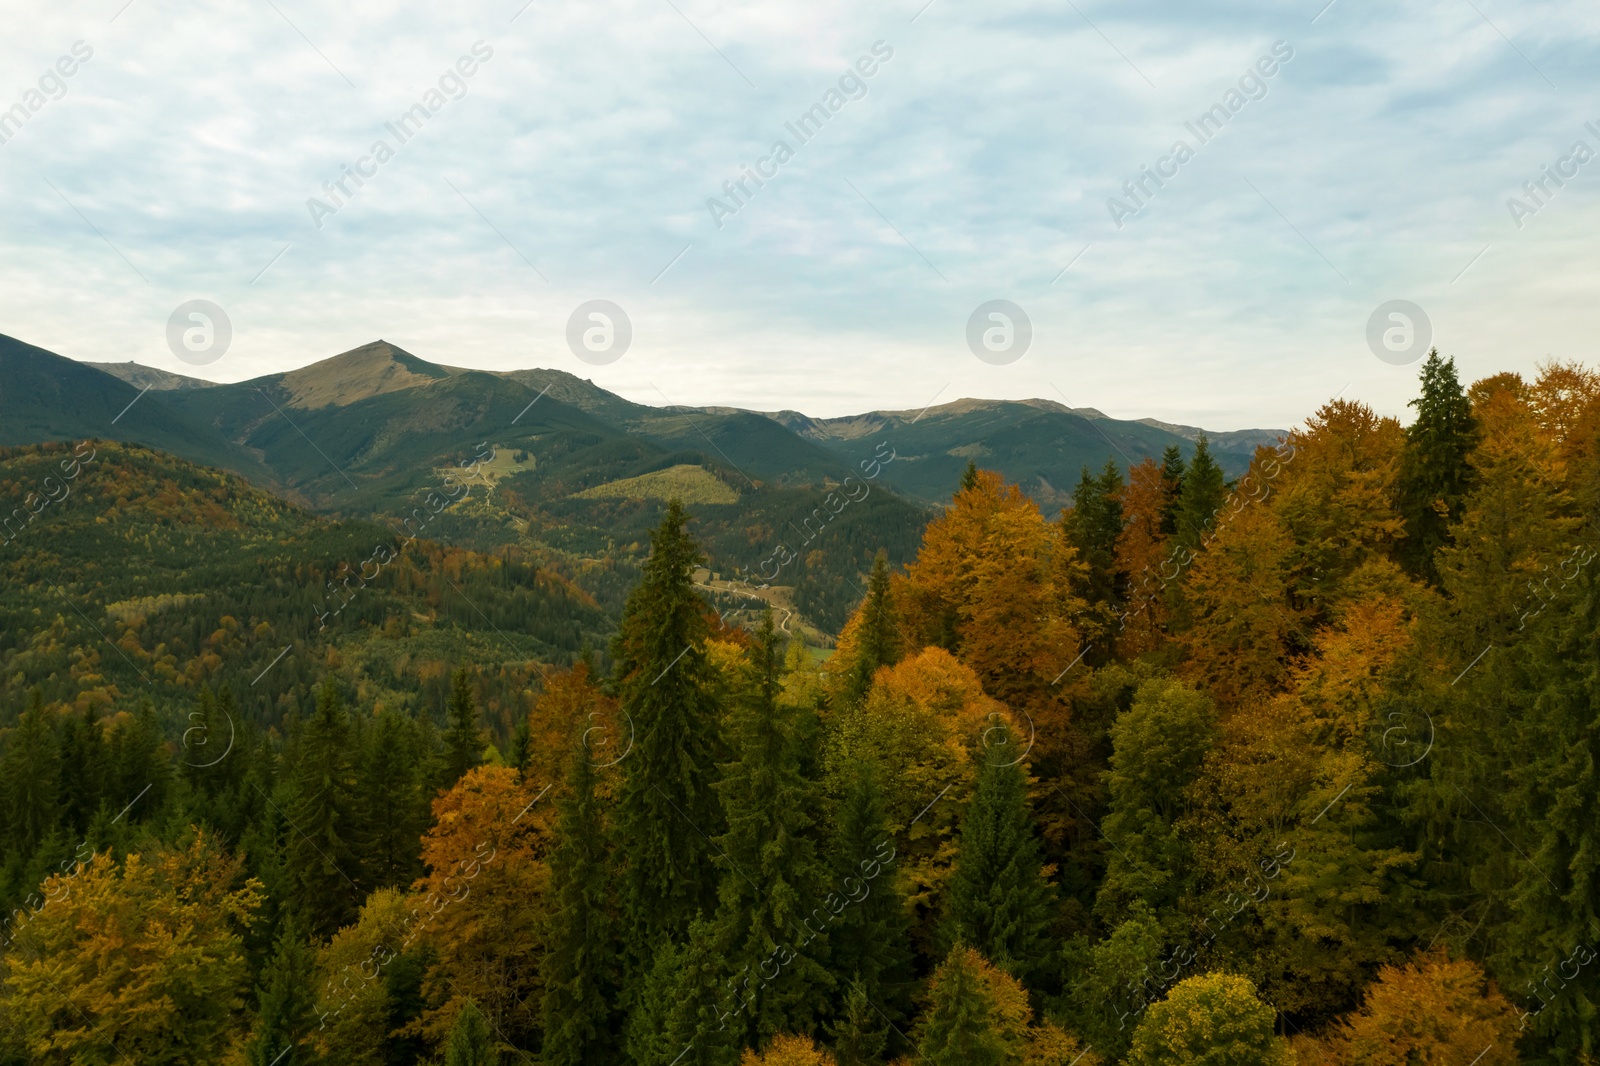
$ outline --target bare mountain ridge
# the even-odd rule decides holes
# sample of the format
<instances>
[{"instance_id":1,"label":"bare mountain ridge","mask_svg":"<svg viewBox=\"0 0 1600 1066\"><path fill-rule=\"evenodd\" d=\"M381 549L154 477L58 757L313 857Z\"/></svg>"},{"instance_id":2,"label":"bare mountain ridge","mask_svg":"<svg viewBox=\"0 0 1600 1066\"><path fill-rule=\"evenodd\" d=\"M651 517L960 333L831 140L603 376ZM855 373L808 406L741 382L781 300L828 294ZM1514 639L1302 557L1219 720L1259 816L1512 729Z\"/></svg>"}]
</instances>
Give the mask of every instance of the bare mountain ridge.
<instances>
[{"instance_id":1,"label":"bare mountain ridge","mask_svg":"<svg viewBox=\"0 0 1600 1066\"><path fill-rule=\"evenodd\" d=\"M639 423L682 412L727 416L758 415L782 425L803 438L825 444L860 440L902 426L1019 406L1069 415L1092 422L1121 422L1092 407L1075 408L1047 399L1000 400L964 398L919 410L876 410L848 416L817 418L796 410L760 411L724 406L654 406L635 403L595 385L593 381L559 370L474 371L429 362L381 339L295 370L252 379L249 385L270 380L289 393L291 407L307 409L347 405L374 396L430 385L442 379L469 372L484 373L519 382L594 415L625 423ZM1274 443L1289 432L1278 428L1217 431L1143 418L1131 421L1192 442L1205 435L1213 448L1225 452L1249 452L1259 445ZM137 387L161 391L215 387L216 383L131 363L88 363Z\"/></svg>"}]
</instances>

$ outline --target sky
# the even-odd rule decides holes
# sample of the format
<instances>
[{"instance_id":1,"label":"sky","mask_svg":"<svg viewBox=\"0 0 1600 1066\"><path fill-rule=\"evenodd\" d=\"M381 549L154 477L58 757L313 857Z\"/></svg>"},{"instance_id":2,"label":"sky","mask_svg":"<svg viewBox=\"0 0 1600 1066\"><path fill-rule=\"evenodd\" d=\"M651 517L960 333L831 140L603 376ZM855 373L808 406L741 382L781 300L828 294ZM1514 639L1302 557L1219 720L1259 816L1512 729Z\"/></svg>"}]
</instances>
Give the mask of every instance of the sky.
<instances>
[{"instance_id":1,"label":"sky","mask_svg":"<svg viewBox=\"0 0 1600 1066\"><path fill-rule=\"evenodd\" d=\"M798 409L820 417L967 398L1042 398L1219 430L1294 426L1336 394L1404 419L1425 337L1455 359L1465 380L1560 359L1593 362L1600 317L1600 5L1502 0L1245 2L834 0L459 0L446 4L293 0L0 0L0 332L79 360L138 363L225 382L306 365L381 337L434 363L486 369L562 368L639 402ZM185 317L196 299L222 309L227 347L214 320ZM595 299L621 309L627 321L589 317Z\"/></svg>"}]
</instances>

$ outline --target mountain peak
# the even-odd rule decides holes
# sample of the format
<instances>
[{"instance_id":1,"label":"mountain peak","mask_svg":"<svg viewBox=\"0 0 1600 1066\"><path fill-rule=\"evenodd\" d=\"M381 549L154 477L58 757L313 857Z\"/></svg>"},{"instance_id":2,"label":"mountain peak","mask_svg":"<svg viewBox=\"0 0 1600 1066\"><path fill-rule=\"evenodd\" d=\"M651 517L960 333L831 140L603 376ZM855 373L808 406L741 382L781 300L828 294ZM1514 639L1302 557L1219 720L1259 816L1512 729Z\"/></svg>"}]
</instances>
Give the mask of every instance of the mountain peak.
<instances>
[{"instance_id":1,"label":"mountain peak","mask_svg":"<svg viewBox=\"0 0 1600 1066\"><path fill-rule=\"evenodd\" d=\"M384 340L380 339L280 376L279 383L291 395L291 406L307 409L346 405L370 397L427 385L452 375L450 370L423 360Z\"/></svg>"}]
</instances>

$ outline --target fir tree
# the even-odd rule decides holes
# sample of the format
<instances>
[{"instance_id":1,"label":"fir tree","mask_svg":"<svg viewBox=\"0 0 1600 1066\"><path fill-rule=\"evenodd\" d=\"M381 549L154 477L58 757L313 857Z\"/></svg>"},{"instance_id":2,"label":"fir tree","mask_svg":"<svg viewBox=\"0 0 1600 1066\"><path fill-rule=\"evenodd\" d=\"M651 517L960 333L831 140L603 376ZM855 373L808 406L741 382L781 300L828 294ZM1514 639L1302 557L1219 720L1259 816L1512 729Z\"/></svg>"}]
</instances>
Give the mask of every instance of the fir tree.
<instances>
[{"instance_id":1,"label":"fir tree","mask_svg":"<svg viewBox=\"0 0 1600 1066\"><path fill-rule=\"evenodd\" d=\"M447 707L447 729L445 735L444 787L448 788L473 768L481 763L485 742L483 731L479 728L477 705L472 691L471 676L465 668L454 671Z\"/></svg>"},{"instance_id":2,"label":"fir tree","mask_svg":"<svg viewBox=\"0 0 1600 1066\"><path fill-rule=\"evenodd\" d=\"M281 924L276 938L274 953L259 981L259 1012L255 1031L248 1049L249 1066L307 1066L317 1060L311 1040L315 1027L315 961L301 924L291 914Z\"/></svg>"},{"instance_id":3,"label":"fir tree","mask_svg":"<svg viewBox=\"0 0 1600 1066\"><path fill-rule=\"evenodd\" d=\"M832 844L833 884L844 886L863 885L865 896L840 911L830 935L832 969L837 976L850 978L852 994L857 990L897 1023L905 1017L911 981L908 920L877 771L873 763L862 759L842 804ZM842 1006L846 1014L851 1010L847 996ZM845 887L846 894L853 897L857 890Z\"/></svg>"},{"instance_id":4,"label":"fir tree","mask_svg":"<svg viewBox=\"0 0 1600 1066\"><path fill-rule=\"evenodd\" d=\"M1197 439L1195 450L1183 475L1178 495L1176 519L1176 535L1180 543L1193 550L1198 550L1216 515L1226 502L1226 485L1223 473L1211 455L1206 437L1202 435Z\"/></svg>"},{"instance_id":5,"label":"fir tree","mask_svg":"<svg viewBox=\"0 0 1600 1066\"><path fill-rule=\"evenodd\" d=\"M969 948L957 944L934 976L918 1043L918 1058L931 1066L1001 1066L1010 1062L1009 1050L999 1028L995 1001L970 957Z\"/></svg>"},{"instance_id":6,"label":"fir tree","mask_svg":"<svg viewBox=\"0 0 1600 1066\"><path fill-rule=\"evenodd\" d=\"M1161 476L1169 487L1168 502L1163 511L1160 532L1169 537L1177 532L1177 522L1178 510L1185 470L1185 466L1180 445L1170 445L1163 452L1161 468Z\"/></svg>"},{"instance_id":7,"label":"fir tree","mask_svg":"<svg viewBox=\"0 0 1600 1066\"><path fill-rule=\"evenodd\" d=\"M1045 935L1052 918L1053 890L1042 874L1039 847L1028 802L1026 777L1020 764L994 755L1015 750L1008 734L1006 742L992 747L979 772L976 787L963 819L955 867L949 887L948 920L950 938L971 945L1000 968L1021 980L1029 980L1045 961L1049 946Z\"/></svg>"},{"instance_id":8,"label":"fir tree","mask_svg":"<svg viewBox=\"0 0 1600 1066\"><path fill-rule=\"evenodd\" d=\"M574 746L567 782L567 794L560 800L555 849L550 858L553 910L549 948L543 964L543 1061L551 1066L589 1066L614 1060L618 1051L611 1011L617 983L613 885L608 860L606 828L595 789L596 776L590 753L581 742Z\"/></svg>"},{"instance_id":9,"label":"fir tree","mask_svg":"<svg viewBox=\"0 0 1600 1066\"><path fill-rule=\"evenodd\" d=\"M30 854L55 825L58 815L59 752L53 721L44 706L42 692L37 686L29 692L27 706L8 740L0 766L7 811L6 841L23 854Z\"/></svg>"},{"instance_id":10,"label":"fir tree","mask_svg":"<svg viewBox=\"0 0 1600 1066\"><path fill-rule=\"evenodd\" d=\"M1421 395L1408 404L1418 412L1415 422L1406 429L1398 483L1399 507L1407 531L1399 552L1411 574L1434 583L1437 579L1433 553L1450 541L1449 527L1460 518L1465 498L1471 486L1473 472L1468 460L1479 436L1470 403L1458 380L1453 359L1443 360L1435 349L1430 352L1421 371Z\"/></svg>"},{"instance_id":11,"label":"fir tree","mask_svg":"<svg viewBox=\"0 0 1600 1066\"><path fill-rule=\"evenodd\" d=\"M730 994L728 968L715 943L720 937L711 923L697 919L691 927L685 945L668 944L658 951L644 983L639 1003L628 1020L626 1047L628 1060L635 1066L731 1066L738 1061L742 1002Z\"/></svg>"},{"instance_id":12,"label":"fir tree","mask_svg":"<svg viewBox=\"0 0 1600 1066\"><path fill-rule=\"evenodd\" d=\"M750 658L750 679L734 713L732 727L735 759L725 767L719 789L728 827L717 848L723 871L717 929L731 969L750 977L740 1032L746 1033L752 1046L761 1046L779 1032L806 1032L824 1006L832 980L817 960L826 949L826 871L816 852L814 837L816 788L802 776L794 709L779 705L781 650L769 610ZM784 958L775 977L767 978L765 969ZM811 926L802 925L810 911Z\"/></svg>"},{"instance_id":13,"label":"fir tree","mask_svg":"<svg viewBox=\"0 0 1600 1066\"><path fill-rule=\"evenodd\" d=\"M409 720L392 710L377 717L363 745L360 769L359 805L364 839L364 881L372 888L407 885L422 874L418 842L428 823L429 812L421 785L415 738Z\"/></svg>"},{"instance_id":14,"label":"fir tree","mask_svg":"<svg viewBox=\"0 0 1600 1066\"><path fill-rule=\"evenodd\" d=\"M898 621L890 594L890 582L886 551L880 548L875 557L862 612L857 657L851 668L847 697L852 702L858 703L864 700L879 666L893 666L901 656L901 644Z\"/></svg>"},{"instance_id":15,"label":"fir tree","mask_svg":"<svg viewBox=\"0 0 1600 1066\"><path fill-rule=\"evenodd\" d=\"M879 1012L862 981L858 978L850 983L843 1005L836 1020L829 1029L838 1066L877 1066L882 1063L888 1044L888 1021Z\"/></svg>"},{"instance_id":16,"label":"fir tree","mask_svg":"<svg viewBox=\"0 0 1600 1066\"><path fill-rule=\"evenodd\" d=\"M361 893L351 880L359 869L356 830L355 776L352 767L349 721L340 692L330 677L321 685L314 714L304 723L295 741L292 767L289 773L285 865L294 885L296 906L313 934L325 938L354 919Z\"/></svg>"},{"instance_id":17,"label":"fir tree","mask_svg":"<svg viewBox=\"0 0 1600 1066\"><path fill-rule=\"evenodd\" d=\"M969 459L961 478L958 492L966 492L976 487L978 483L978 470L974 460Z\"/></svg>"},{"instance_id":18,"label":"fir tree","mask_svg":"<svg viewBox=\"0 0 1600 1066\"><path fill-rule=\"evenodd\" d=\"M1124 484L1121 472L1113 460L1109 460L1099 476L1091 475L1087 466L1082 468L1080 481L1073 494L1073 507L1061 516L1068 540L1077 550L1078 558L1087 566L1076 592L1097 609L1107 621L1115 617L1123 597L1122 580L1117 571L1116 546L1123 527L1122 491Z\"/></svg>"},{"instance_id":19,"label":"fir tree","mask_svg":"<svg viewBox=\"0 0 1600 1066\"><path fill-rule=\"evenodd\" d=\"M715 703L713 668L706 657L707 607L694 590L693 573L702 556L685 529L687 514L675 500L652 536L652 553L643 568L642 579L626 602L615 649L620 706L636 737L633 750L621 765L625 772L618 803L618 839L622 844L625 936L637 960L647 960L667 940L682 939L695 917L714 910L718 875L710 841L722 832L723 819L713 786L722 749Z\"/></svg>"},{"instance_id":20,"label":"fir tree","mask_svg":"<svg viewBox=\"0 0 1600 1066\"><path fill-rule=\"evenodd\" d=\"M494 1042L488 1021L472 999L468 998L452 1026L446 1046L445 1066L498 1066L500 1056Z\"/></svg>"}]
</instances>

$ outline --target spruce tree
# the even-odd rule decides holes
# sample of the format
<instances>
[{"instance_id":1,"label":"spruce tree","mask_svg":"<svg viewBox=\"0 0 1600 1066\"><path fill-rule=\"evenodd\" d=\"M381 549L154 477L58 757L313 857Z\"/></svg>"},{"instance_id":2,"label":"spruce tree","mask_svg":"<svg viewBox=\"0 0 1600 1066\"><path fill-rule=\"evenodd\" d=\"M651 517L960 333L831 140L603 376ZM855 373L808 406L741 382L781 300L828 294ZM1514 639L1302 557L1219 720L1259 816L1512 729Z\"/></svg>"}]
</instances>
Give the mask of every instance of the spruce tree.
<instances>
[{"instance_id":1,"label":"spruce tree","mask_svg":"<svg viewBox=\"0 0 1600 1066\"><path fill-rule=\"evenodd\" d=\"M830 932L830 966L838 977L852 984L841 1007L847 1015L850 1010L848 996L857 990L898 1024L907 1014L912 976L907 915L877 768L871 761L861 760L840 809L832 843L832 884L844 887L845 895L852 898L862 890L865 896L841 910Z\"/></svg>"},{"instance_id":2,"label":"spruce tree","mask_svg":"<svg viewBox=\"0 0 1600 1066\"><path fill-rule=\"evenodd\" d=\"M627 1060L634 1066L731 1066L739 1060L741 1016L744 1002L738 991L730 987L728 966L717 945L720 935L711 922L695 920L683 945L667 944L657 952L643 986L637 1007L630 1013L626 1033Z\"/></svg>"},{"instance_id":3,"label":"spruce tree","mask_svg":"<svg viewBox=\"0 0 1600 1066\"><path fill-rule=\"evenodd\" d=\"M364 882L371 888L406 886L422 874L418 841L427 826L430 814L422 786L416 740L411 722L398 712L389 711L378 716L366 736L361 755L358 798L364 848Z\"/></svg>"},{"instance_id":4,"label":"spruce tree","mask_svg":"<svg viewBox=\"0 0 1600 1066\"><path fill-rule=\"evenodd\" d=\"M618 1050L612 1010L618 979L614 919L614 892L609 866L607 833L596 791L596 775L589 750L581 742L574 745L567 777L567 791L560 801L555 850L550 856L551 892L554 902L548 949L543 965L543 1061L550 1066L589 1066L615 1060Z\"/></svg>"},{"instance_id":5,"label":"spruce tree","mask_svg":"<svg viewBox=\"0 0 1600 1066\"><path fill-rule=\"evenodd\" d=\"M626 601L614 652L620 706L636 737L633 748L621 765L625 774L618 801L617 838L622 845L624 934L638 964L646 963L665 941L682 939L695 917L715 909L718 871L710 842L724 830L720 805L713 786L722 752L717 708L711 694L717 685L705 649L708 609L693 587L693 573L702 556L685 529L688 515L675 499L652 537L652 551L643 568L642 580Z\"/></svg>"},{"instance_id":6,"label":"spruce tree","mask_svg":"<svg viewBox=\"0 0 1600 1066\"><path fill-rule=\"evenodd\" d=\"M1019 762L1004 760L993 753L1014 751L1008 735L1005 743L993 746L980 769L975 790L962 822L955 867L950 881L948 903L948 937L968 944L1018 980L1029 981L1042 967L1050 950L1046 934L1052 919L1053 890L1042 874L1040 852L1027 795L1026 775Z\"/></svg>"},{"instance_id":7,"label":"spruce tree","mask_svg":"<svg viewBox=\"0 0 1600 1066\"><path fill-rule=\"evenodd\" d=\"M978 470L974 460L969 459L963 472L960 482L958 492L964 492L976 487L978 483Z\"/></svg>"},{"instance_id":8,"label":"spruce tree","mask_svg":"<svg viewBox=\"0 0 1600 1066\"><path fill-rule=\"evenodd\" d=\"M868 581L867 594L862 608L856 660L852 666L846 696L850 702L859 703L865 699L878 668L896 664L901 656L901 643L898 620L890 594L890 579L886 552L879 548Z\"/></svg>"},{"instance_id":9,"label":"spruce tree","mask_svg":"<svg viewBox=\"0 0 1600 1066\"><path fill-rule=\"evenodd\" d=\"M888 1044L888 1021L879 1012L862 981L857 979L851 982L836 1020L828 1029L838 1066L879 1066L883 1061Z\"/></svg>"},{"instance_id":10,"label":"spruce tree","mask_svg":"<svg viewBox=\"0 0 1600 1066\"><path fill-rule=\"evenodd\" d=\"M1185 472L1185 466L1180 445L1170 445L1163 452L1161 471L1162 480L1169 486L1168 502L1163 510L1160 531L1164 535L1169 537L1176 533L1178 508Z\"/></svg>"},{"instance_id":11,"label":"spruce tree","mask_svg":"<svg viewBox=\"0 0 1600 1066\"><path fill-rule=\"evenodd\" d=\"M303 724L293 746L293 761L287 780L285 863L294 888L296 906L313 935L326 938L354 919L362 893L352 882L360 869L356 829L355 775L352 765L350 725L341 694L331 677L320 688L314 714Z\"/></svg>"},{"instance_id":12,"label":"spruce tree","mask_svg":"<svg viewBox=\"0 0 1600 1066\"><path fill-rule=\"evenodd\" d=\"M1195 450L1183 475L1176 514L1177 536L1179 542L1192 550L1198 550L1215 518L1227 499L1226 482L1222 471L1211 455L1206 437L1202 435L1197 439Z\"/></svg>"},{"instance_id":13,"label":"spruce tree","mask_svg":"<svg viewBox=\"0 0 1600 1066\"><path fill-rule=\"evenodd\" d=\"M453 1024L446 1046L445 1066L498 1066L500 1057L488 1022L474 1000L468 998Z\"/></svg>"},{"instance_id":14,"label":"spruce tree","mask_svg":"<svg viewBox=\"0 0 1600 1066\"><path fill-rule=\"evenodd\" d=\"M1424 362L1421 373L1421 395L1407 405L1416 409L1417 418L1405 431L1398 486L1399 508L1407 533L1399 548L1402 561L1413 575L1430 582L1438 582L1433 553L1450 542L1450 526L1460 518L1465 498L1472 485L1473 471L1468 461L1479 435L1469 401L1458 380L1453 359L1443 360L1434 348Z\"/></svg>"},{"instance_id":15,"label":"spruce tree","mask_svg":"<svg viewBox=\"0 0 1600 1066\"><path fill-rule=\"evenodd\" d=\"M815 1017L825 1009L832 979L818 960L826 949L824 898L828 888L827 872L815 846L817 788L803 776L794 709L779 705L781 648L769 610L748 664L751 674L732 716L733 761L725 766L719 788L728 828L717 843L722 872L717 930L732 972L749 975L748 998L739 1029L753 1046L762 1046L779 1032L809 1032ZM765 974L774 959L793 954L770 980ZM809 930L801 923L815 910Z\"/></svg>"},{"instance_id":16,"label":"spruce tree","mask_svg":"<svg viewBox=\"0 0 1600 1066\"><path fill-rule=\"evenodd\" d=\"M931 1066L1001 1066L1010 1062L1009 1048L999 1029L996 1004L979 971L972 963L966 945L956 944L934 976L918 1042L918 1058Z\"/></svg>"},{"instance_id":17,"label":"spruce tree","mask_svg":"<svg viewBox=\"0 0 1600 1066\"><path fill-rule=\"evenodd\" d=\"M1073 507L1061 516L1069 542L1077 549L1078 557L1086 566L1086 572L1077 590L1084 599L1097 608L1107 620L1114 618L1122 600L1122 582L1117 572L1116 547L1123 525L1121 495L1124 483L1120 468L1110 459L1101 474L1094 477L1085 465L1081 471L1080 481L1073 494Z\"/></svg>"},{"instance_id":18,"label":"spruce tree","mask_svg":"<svg viewBox=\"0 0 1600 1066\"><path fill-rule=\"evenodd\" d=\"M27 706L7 741L4 757L0 759L0 773L6 801L6 842L24 855L30 854L56 824L59 811L59 784L60 768L58 744L53 720L44 707L42 691L36 687L29 692Z\"/></svg>"},{"instance_id":19,"label":"spruce tree","mask_svg":"<svg viewBox=\"0 0 1600 1066\"><path fill-rule=\"evenodd\" d=\"M275 942L274 953L260 977L258 1021L247 1051L249 1066L307 1066L317 1060L312 1041L315 1026L315 960L300 922L291 914L281 923Z\"/></svg>"},{"instance_id":20,"label":"spruce tree","mask_svg":"<svg viewBox=\"0 0 1600 1066\"><path fill-rule=\"evenodd\" d=\"M444 787L450 787L470 770L481 763L485 742L484 732L478 726L478 711L471 684L471 675L464 667L454 671L447 707L447 727L445 735L445 771Z\"/></svg>"}]
</instances>

